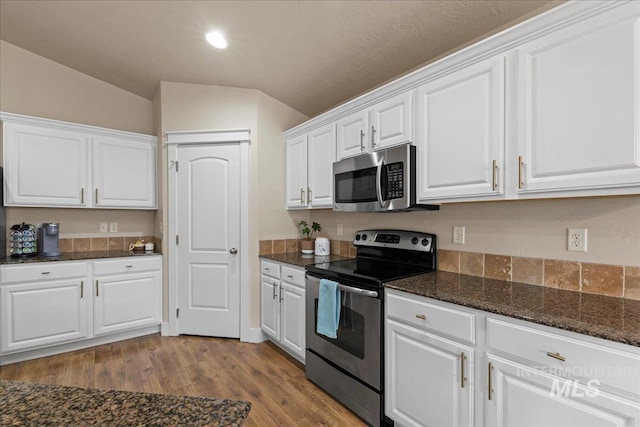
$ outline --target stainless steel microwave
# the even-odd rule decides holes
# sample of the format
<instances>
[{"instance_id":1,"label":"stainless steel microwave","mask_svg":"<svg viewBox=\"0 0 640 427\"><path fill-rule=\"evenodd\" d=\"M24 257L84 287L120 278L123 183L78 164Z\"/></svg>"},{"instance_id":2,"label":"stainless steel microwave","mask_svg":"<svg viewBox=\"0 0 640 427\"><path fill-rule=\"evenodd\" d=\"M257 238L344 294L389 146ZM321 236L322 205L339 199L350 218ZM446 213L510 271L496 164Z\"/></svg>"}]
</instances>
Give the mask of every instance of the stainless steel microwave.
<instances>
[{"instance_id":1,"label":"stainless steel microwave","mask_svg":"<svg viewBox=\"0 0 640 427\"><path fill-rule=\"evenodd\" d=\"M415 146L409 145L403 145L333 162L334 192L334 211L367 212L383 212L416 210L420 209L439 210L439 205L416 204L416 157Z\"/></svg>"}]
</instances>

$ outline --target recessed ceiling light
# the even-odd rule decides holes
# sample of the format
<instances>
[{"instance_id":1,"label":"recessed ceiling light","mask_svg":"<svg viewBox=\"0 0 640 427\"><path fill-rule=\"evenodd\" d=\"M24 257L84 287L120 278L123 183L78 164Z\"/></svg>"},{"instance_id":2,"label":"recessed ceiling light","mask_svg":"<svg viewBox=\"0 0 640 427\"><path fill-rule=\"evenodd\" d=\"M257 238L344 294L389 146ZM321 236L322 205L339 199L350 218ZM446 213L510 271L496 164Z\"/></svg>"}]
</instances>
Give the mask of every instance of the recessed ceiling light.
<instances>
[{"instance_id":1,"label":"recessed ceiling light","mask_svg":"<svg viewBox=\"0 0 640 427\"><path fill-rule=\"evenodd\" d=\"M221 49L225 49L228 45L228 44L224 37L221 33L214 31L215 32L210 32L206 34L206 40L212 45L217 48Z\"/></svg>"}]
</instances>

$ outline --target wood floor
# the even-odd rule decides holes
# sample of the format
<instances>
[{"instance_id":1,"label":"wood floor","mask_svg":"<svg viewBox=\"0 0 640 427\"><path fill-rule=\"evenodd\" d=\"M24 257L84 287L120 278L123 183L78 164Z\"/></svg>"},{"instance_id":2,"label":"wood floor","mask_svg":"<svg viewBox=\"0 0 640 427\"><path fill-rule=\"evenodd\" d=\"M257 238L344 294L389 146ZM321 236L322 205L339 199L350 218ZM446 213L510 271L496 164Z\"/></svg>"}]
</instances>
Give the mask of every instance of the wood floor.
<instances>
[{"instance_id":1,"label":"wood floor","mask_svg":"<svg viewBox=\"0 0 640 427\"><path fill-rule=\"evenodd\" d=\"M249 344L237 340L189 336L171 337L151 336L144 337L0 367L0 379L95 388L236 399L251 401L252 408L245 426L365 426L361 420L305 378L303 366L272 343Z\"/></svg>"}]
</instances>

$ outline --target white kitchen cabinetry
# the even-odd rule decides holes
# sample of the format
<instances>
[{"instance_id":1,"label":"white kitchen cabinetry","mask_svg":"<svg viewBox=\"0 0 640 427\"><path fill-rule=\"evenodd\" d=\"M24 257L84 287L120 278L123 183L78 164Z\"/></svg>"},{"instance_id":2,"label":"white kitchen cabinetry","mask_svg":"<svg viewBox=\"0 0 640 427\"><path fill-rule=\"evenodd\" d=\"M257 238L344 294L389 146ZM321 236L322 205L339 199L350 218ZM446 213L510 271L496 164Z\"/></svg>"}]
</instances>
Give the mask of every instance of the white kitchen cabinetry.
<instances>
[{"instance_id":1,"label":"white kitchen cabinetry","mask_svg":"<svg viewBox=\"0 0 640 427\"><path fill-rule=\"evenodd\" d=\"M495 198L504 192L503 178L504 172L504 93L505 57L501 55L449 73L416 89L417 105L417 166L418 170L417 197L420 201L444 200L453 198L472 197Z\"/></svg>"},{"instance_id":2,"label":"white kitchen cabinetry","mask_svg":"<svg viewBox=\"0 0 640 427\"><path fill-rule=\"evenodd\" d=\"M411 90L379 102L369 109L364 109L351 114L337 121L337 156L338 160L412 141L413 123L413 103Z\"/></svg>"},{"instance_id":3,"label":"white kitchen cabinetry","mask_svg":"<svg viewBox=\"0 0 640 427\"><path fill-rule=\"evenodd\" d=\"M162 285L160 277L161 261L160 256L140 259L125 259L94 261L95 298L94 317L94 334L98 335L150 325L158 325L161 321L161 310L162 300L161 289Z\"/></svg>"},{"instance_id":4,"label":"white kitchen cabinetry","mask_svg":"<svg viewBox=\"0 0 640 427\"><path fill-rule=\"evenodd\" d=\"M333 203L333 164L335 160L336 144L336 129L334 124L329 124L303 135L287 141L286 150L286 205L288 209L315 208L331 207Z\"/></svg>"},{"instance_id":5,"label":"white kitchen cabinetry","mask_svg":"<svg viewBox=\"0 0 640 427\"><path fill-rule=\"evenodd\" d=\"M0 113L3 124L3 136L6 189L4 202L8 206L31 206L142 209L152 209L156 207L156 138L151 136L7 113Z\"/></svg>"},{"instance_id":6,"label":"white kitchen cabinetry","mask_svg":"<svg viewBox=\"0 0 640 427\"><path fill-rule=\"evenodd\" d=\"M464 307L385 288L386 313L385 372L386 383L385 412L399 426L439 425L532 426L541 427L564 426L637 426L640 421L640 348L625 345ZM462 354L469 358L465 370L469 388L465 391L459 383L462 369Z\"/></svg>"},{"instance_id":7,"label":"white kitchen cabinetry","mask_svg":"<svg viewBox=\"0 0 640 427\"><path fill-rule=\"evenodd\" d=\"M398 293L386 292L387 313L385 325L385 413L399 426L473 426L474 376L474 350L472 346L462 344L449 338L465 341L474 336L467 333L473 329L474 319L465 313L440 308L421 299L408 298ZM437 326L443 327L444 333L430 333L441 328Z\"/></svg>"},{"instance_id":8,"label":"white kitchen cabinetry","mask_svg":"<svg viewBox=\"0 0 640 427\"><path fill-rule=\"evenodd\" d=\"M296 358L304 363L305 357L305 272L303 268L290 265L281 265L271 261L261 260L262 284L261 309L261 328L272 340Z\"/></svg>"},{"instance_id":9,"label":"white kitchen cabinetry","mask_svg":"<svg viewBox=\"0 0 640 427\"><path fill-rule=\"evenodd\" d=\"M518 184L518 194L558 192L562 195L570 195L570 191L630 187L640 185L640 76L640 39L637 34L640 23L640 2L630 2L603 14L584 20L537 38L517 48L518 140L519 177L512 177Z\"/></svg>"},{"instance_id":10,"label":"white kitchen cabinetry","mask_svg":"<svg viewBox=\"0 0 640 427\"><path fill-rule=\"evenodd\" d=\"M6 364L159 332L161 320L161 256L143 256L91 261L64 261L0 266L0 299L2 334L0 352L0 364Z\"/></svg>"},{"instance_id":11,"label":"white kitchen cabinetry","mask_svg":"<svg viewBox=\"0 0 640 427\"><path fill-rule=\"evenodd\" d=\"M90 336L89 325L89 310L91 303L90 286L86 261L71 263L43 263L27 266L3 267L0 291L2 315L2 353L12 352L84 339Z\"/></svg>"}]
</instances>

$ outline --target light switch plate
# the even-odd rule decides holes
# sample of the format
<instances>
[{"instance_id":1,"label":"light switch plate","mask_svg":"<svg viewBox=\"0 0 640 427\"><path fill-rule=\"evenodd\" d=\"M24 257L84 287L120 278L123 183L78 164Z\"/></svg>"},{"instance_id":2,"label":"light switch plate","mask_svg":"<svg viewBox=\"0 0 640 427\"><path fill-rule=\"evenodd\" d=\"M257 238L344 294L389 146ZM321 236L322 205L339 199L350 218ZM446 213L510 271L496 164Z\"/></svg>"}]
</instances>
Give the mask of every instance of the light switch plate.
<instances>
[{"instance_id":1,"label":"light switch plate","mask_svg":"<svg viewBox=\"0 0 640 427\"><path fill-rule=\"evenodd\" d=\"M465 242L465 227L463 226L457 226L453 227L453 243L460 244L464 244Z\"/></svg>"}]
</instances>

